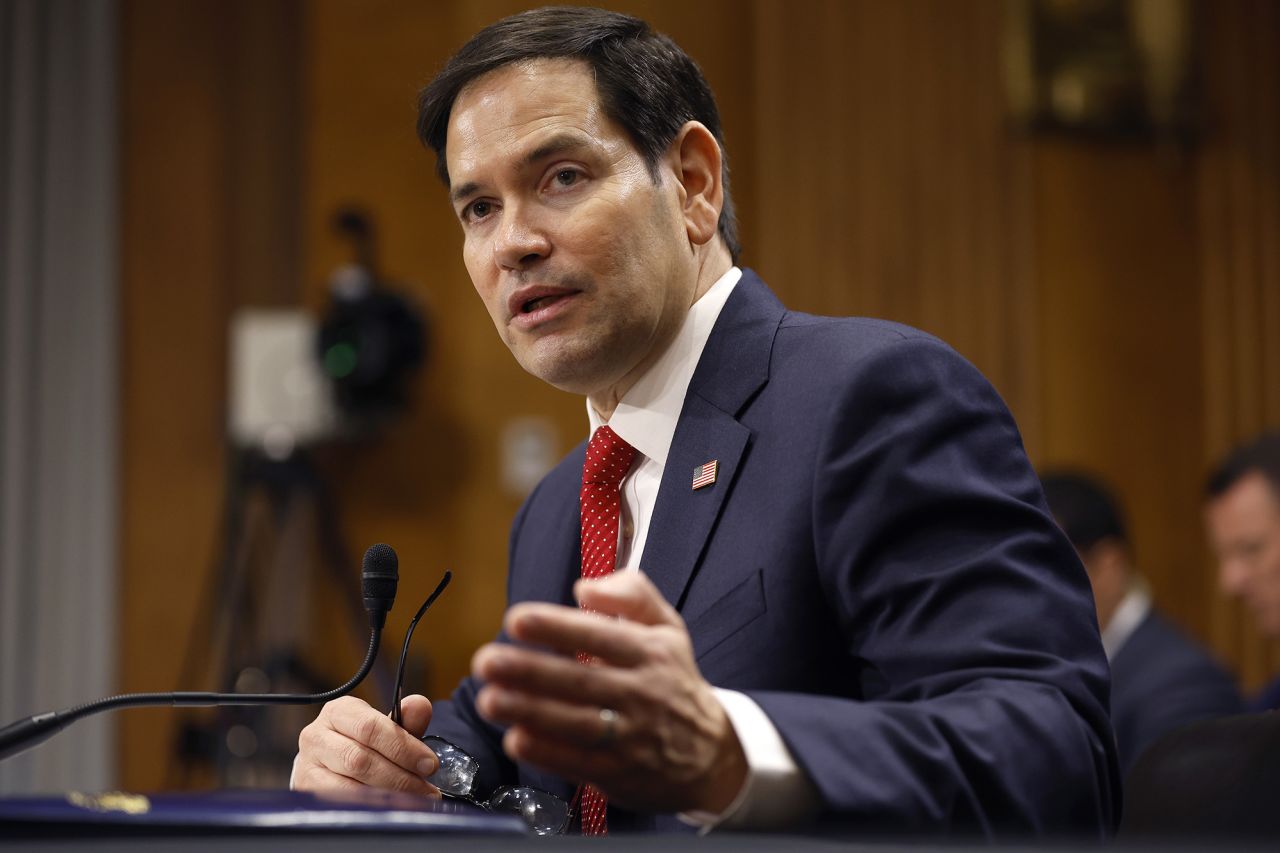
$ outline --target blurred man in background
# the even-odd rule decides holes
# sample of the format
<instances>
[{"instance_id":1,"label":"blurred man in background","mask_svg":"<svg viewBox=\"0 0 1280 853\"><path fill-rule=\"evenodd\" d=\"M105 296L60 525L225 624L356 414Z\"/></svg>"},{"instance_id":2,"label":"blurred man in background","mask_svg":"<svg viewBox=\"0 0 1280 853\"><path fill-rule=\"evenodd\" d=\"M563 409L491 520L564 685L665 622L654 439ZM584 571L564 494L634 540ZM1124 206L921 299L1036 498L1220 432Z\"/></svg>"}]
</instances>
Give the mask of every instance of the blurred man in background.
<instances>
[{"instance_id":1,"label":"blurred man in background","mask_svg":"<svg viewBox=\"0 0 1280 853\"><path fill-rule=\"evenodd\" d=\"M1280 639L1280 431L1270 431L1231 452L1211 475L1207 483L1206 521L1209 539L1218 561L1220 588L1230 596L1243 602L1252 613L1261 632L1271 639ZM1280 677L1277 677L1249 703L1254 710L1280 709Z\"/></svg>"},{"instance_id":2,"label":"blurred man in background","mask_svg":"<svg viewBox=\"0 0 1280 853\"><path fill-rule=\"evenodd\" d=\"M1123 769L1127 773L1143 750L1162 735L1194 721L1241 712L1243 705L1233 678L1199 646L1155 610L1146 584L1137 573L1122 511L1103 483L1079 473L1049 472L1041 477L1050 508L1078 552L1092 583L1104 648L1112 669L1111 713Z\"/></svg>"}]
</instances>

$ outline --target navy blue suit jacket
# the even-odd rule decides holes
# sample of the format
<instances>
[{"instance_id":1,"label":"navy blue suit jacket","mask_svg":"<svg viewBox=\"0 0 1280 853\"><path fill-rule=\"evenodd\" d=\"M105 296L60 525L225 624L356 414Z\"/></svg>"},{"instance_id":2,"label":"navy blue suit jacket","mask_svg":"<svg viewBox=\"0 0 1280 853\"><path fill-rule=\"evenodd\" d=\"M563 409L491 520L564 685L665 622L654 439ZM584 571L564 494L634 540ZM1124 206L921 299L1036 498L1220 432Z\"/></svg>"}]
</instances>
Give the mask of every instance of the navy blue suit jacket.
<instances>
[{"instance_id":1,"label":"navy blue suit jacket","mask_svg":"<svg viewBox=\"0 0 1280 853\"><path fill-rule=\"evenodd\" d=\"M691 382L668 458L640 566L688 623L699 667L711 684L747 693L763 708L820 793L825 818L877 833L1015 835L1054 832L1103 836L1118 818L1119 777L1108 715L1108 676L1086 577L1071 547L1050 518L1013 421L996 393L974 368L935 338L883 321L815 317L787 311L754 273L746 271L719 316ZM508 599L571 603L571 587L579 572L578 498L584 445L580 445L537 487L514 520L510 548ZM480 759L483 786L516 781L569 795L573 787L527 766L514 767L501 753L500 732L477 717L472 703L478 684L467 679L449 702L438 703L431 730L463 744ZM672 815L637 815L610 808L610 829L679 829ZM693 468L718 459L718 479L711 487L691 490Z\"/></svg>"},{"instance_id":2,"label":"navy blue suit jacket","mask_svg":"<svg viewBox=\"0 0 1280 853\"><path fill-rule=\"evenodd\" d=\"M1191 723L1214 717L1242 713L1244 709L1240 695L1230 675L1211 659L1209 655L1152 609L1111 660L1112 680L1111 715L1118 745L1122 769L1127 773L1143 750L1164 734Z\"/></svg>"}]
</instances>

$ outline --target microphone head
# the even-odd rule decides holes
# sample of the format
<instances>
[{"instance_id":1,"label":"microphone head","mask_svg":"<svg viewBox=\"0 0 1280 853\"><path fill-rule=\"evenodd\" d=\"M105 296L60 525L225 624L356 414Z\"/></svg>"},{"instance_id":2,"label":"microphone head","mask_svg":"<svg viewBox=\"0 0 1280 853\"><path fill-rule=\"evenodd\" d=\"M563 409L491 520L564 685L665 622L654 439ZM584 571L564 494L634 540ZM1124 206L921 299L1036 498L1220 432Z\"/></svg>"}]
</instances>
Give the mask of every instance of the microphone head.
<instances>
[{"instance_id":1,"label":"microphone head","mask_svg":"<svg viewBox=\"0 0 1280 853\"><path fill-rule=\"evenodd\" d=\"M369 547L364 555L362 563L362 591L365 609L369 612L372 620L376 620L379 626L385 621L386 613L392 608L396 594L398 582L398 558L394 550L388 545L380 543Z\"/></svg>"}]
</instances>

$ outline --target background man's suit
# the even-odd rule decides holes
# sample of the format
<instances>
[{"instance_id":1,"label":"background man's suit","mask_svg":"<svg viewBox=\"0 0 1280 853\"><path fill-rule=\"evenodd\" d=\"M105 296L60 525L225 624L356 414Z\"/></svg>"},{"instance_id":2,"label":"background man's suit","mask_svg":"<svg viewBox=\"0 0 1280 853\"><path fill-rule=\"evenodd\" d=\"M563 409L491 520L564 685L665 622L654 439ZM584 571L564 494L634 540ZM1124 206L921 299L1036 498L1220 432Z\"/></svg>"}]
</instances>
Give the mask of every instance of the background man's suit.
<instances>
[{"instance_id":1,"label":"background man's suit","mask_svg":"<svg viewBox=\"0 0 1280 853\"><path fill-rule=\"evenodd\" d=\"M1132 849L1220 849L1225 845L1238 850L1273 850L1280 835L1280 809L1276 809L1276 793L1280 788L1280 714L1264 711L1198 722L1162 737L1146 750L1125 780L1125 812L1119 835Z\"/></svg>"},{"instance_id":2,"label":"background man's suit","mask_svg":"<svg viewBox=\"0 0 1280 853\"><path fill-rule=\"evenodd\" d=\"M687 621L700 670L713 685L745 692L764 709L831 812L871 832L937 833L948 829L1005 835L1054 830L1103 835L1118 817L1119 778L1109 719L1107 674L1085 573L1045 507L1012 419L990 385L955 353L928 335L888 322L806 316L786 311L754 273L745 271L714 327L689 388L670 451L641 566ZM510 550L508 601L539 600L569 604L579 569L578 497L584 449L580 445L538 486L514 520ZM514 768L501 754L500 732L477 718L472 701L478 685L467 679L450 702L438 702L430 731L460 743L481 761L480 787L517 781L571 796L572 786L529 767ZM673 816L635 815L610 807L610 830L681 827ZM720 463L716 484L693 491L692 469L712 460Z\"/></svg>"},{"instance_id":3,"label":"background man's suit","mask_svg":"<svg viewBox=\"0 0 1280 853\"><path fill-rule=\"evenodd\" d=\"M1201 649L1152 609L1114 655L1111 662L1112 676L1111 717L1117 740L1122 770L1127 772L1144 749L1161 736L1180 727L1200 720L1243 712L1243 705L1232 678Z\"/></svg>"}]
</instances>

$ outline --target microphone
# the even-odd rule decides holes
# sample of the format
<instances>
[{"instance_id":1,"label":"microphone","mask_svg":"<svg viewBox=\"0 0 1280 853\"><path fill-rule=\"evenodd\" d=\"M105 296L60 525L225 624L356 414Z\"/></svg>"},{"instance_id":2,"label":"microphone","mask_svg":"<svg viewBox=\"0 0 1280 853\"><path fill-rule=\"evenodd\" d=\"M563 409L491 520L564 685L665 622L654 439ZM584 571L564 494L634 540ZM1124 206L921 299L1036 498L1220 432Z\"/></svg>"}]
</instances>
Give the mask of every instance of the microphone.
<instances>
[{"instance_id":1,"label":"microphone","mask_svg":"<svg viewBox=\"0 0 1280 853\"><path fill-rule=\"evenodd\" d=\"M385 623L386 613L390 610L394 602L398 584L398 558L394 550L388 545L379 543L372 546L365 552L362 563L362 591L364 607L370 613L371 625L375 622L380 629Z\"/></svg>"},{"instance_id":2,"label":"microphone","mask_svg":"<svg viewBox=\"0 0 1280 853\"><path fill-rule=\"evenodd\" d=\"M357 673L346 683L331 691L315 694L274 694L187 692L123 694L96 700L61 711L44 712L0 728L0 761L42 743L76 720L107 710L126 707L163 706L188 707L284 705L320 704L350 693L367 675L374 663L387 613L394 603L398 582L398 559L394 550L386 544L377 544L367 549L362 562L362 591L365 608L369 614L371 633L366 657Z\"/></svg>"}]
</instances>

